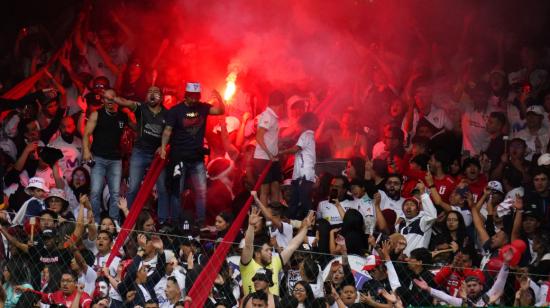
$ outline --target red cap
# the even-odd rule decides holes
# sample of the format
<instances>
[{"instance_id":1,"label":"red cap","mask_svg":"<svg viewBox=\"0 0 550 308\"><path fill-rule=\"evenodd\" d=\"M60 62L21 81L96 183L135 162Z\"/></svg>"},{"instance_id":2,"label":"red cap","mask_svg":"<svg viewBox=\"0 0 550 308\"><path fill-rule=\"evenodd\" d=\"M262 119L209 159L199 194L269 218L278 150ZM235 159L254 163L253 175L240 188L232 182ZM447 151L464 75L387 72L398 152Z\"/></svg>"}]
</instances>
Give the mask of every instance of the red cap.
<instances>
[{"instance_id":1,"label":"red cap","mask_svg":"<svg viewBox=\"0 0 550 308\"><path fill-rule=\"evenodd\" d=\"M366 258L366 263L363 268L363 270L367 271L371 271L372 270L376 267L382 264L382 259L377 255L371 255Z\"/></svg>"}]
</instances>

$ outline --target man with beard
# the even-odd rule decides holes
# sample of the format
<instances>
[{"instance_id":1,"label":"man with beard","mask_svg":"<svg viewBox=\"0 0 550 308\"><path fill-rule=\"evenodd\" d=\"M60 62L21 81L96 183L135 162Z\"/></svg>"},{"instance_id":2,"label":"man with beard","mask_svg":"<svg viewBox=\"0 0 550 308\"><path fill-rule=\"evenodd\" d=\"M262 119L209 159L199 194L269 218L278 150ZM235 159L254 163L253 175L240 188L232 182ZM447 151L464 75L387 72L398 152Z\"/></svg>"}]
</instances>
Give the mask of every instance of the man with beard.
<instances>
[{"instance_id":1,"label":"man with beard","mask_svg":"<svg viewBox=\"0 0 550 308\"><path fill-rule=\"evenodd\" d=\"M429 292L431 296L448 304L454 307L466 306L471 307L484 307L493 305L503 294L509 271L509 264L513 256L513 250L509 250L503 254L503 264L492 287L486 293L482 293L485 288L483 284L484 280L483 272L477 271L471 271L469 275L465 278L466 288L466 298L461 298L450 295L442 291L432 288L422 279L414 279L415 284L424 291Z\"/></svg>"},{"instance_id":2,"label":"man with beard","mask_svg":"<svg viewBox=\"0 0 550 308\"><path fill-rule=\"evenodd\" d=\"M204 140L207 116L212 115L222 115L226 112L223 100L217 91L212 92L213 105L201 102L201 85L197 83L187 83L184 101L170 109L166 116L166 125L163 130L160 154L161 158L165 159L167 154L166 147L170 141L171 149L171 161L174 165L174 175L180 174L179 189L173 193L173 204L171 210L171 217L178 217L181 209L181 193L185 190L187 180L190 179L195 193L195 206L198 226L205 220L206 208L206 194L207 184L204 157L207 152L204 148Z\"/></svg>"},{"instance_id":3,"label":"man with beard","mask_svg":"<svg viewBox=\"0 0 550 308\"><path fill-rule=\"evenodd\" d=\"M49 146L59 149L63 153L63 157L58 162L64 178L69 181L74 170L74 169L80 165L82 147L82 143L81 139L75 136L76 126L74 120L71 116L66 116L61 122L59 129L60 135L50 142Z\"/></svg>"},{"instance_id":4,"label":"man with beard","mask_svg":"<svg viewBox=\"0 0 550 308\"><path fill-rule=\"evenodd\" d=\"M136 196L139 189L147 168L151 165L155 155L159 150L163 130L166 122L165 118L167 111L162 105L163 100L163 96L160 88L152 86L148 90L146 96L146 102L142 103L125 99L121 97L113 97L114 101L120 106L129 108L134 112L137 122L137 131L138 135L135 141L130 161L129 182L128 205L131 206ZM160 224L165 222L169 219L168 198L165 182L165 174L163 170L157 180L158 202L158 215Z\"/></svg>"},{"instance_id":5,"label":"man with beard","mask_svg":"<svg viewBox=\"0 0 550 308\"><path fill-rule=\"evenodd\" d=\"M117 96L113 89L108 89L103 92L102 99L104 103L104 107L91 113L86 126L83 140L83 148L82 157L91 167L91 201L96 222L99 223L101 215L101 205L102 195L106 177L110 195L108 210L109 216L115 220L119 219L119 193L122 174L122 155L120 146L123 132L125 125L133 125L126 114L119 109L113 98ZM90 147L90 139L93 135L93 142Z\"/></svg>"},{"instance_id":6,"label":"man with beard","mask_svg":"<svg viewBox=\"0 0 550 308\"><path fill-rule=\"evenodd\" d=\"M397 174L392 174L387 177L385 184L385 190L380 190L381 200L380 206L382 210L389 209L393 210L396 214L398 218L403 216L402 205L405 199L401 197L401 192L403 181L402 177Z\"/></svg>"}]
</instances>

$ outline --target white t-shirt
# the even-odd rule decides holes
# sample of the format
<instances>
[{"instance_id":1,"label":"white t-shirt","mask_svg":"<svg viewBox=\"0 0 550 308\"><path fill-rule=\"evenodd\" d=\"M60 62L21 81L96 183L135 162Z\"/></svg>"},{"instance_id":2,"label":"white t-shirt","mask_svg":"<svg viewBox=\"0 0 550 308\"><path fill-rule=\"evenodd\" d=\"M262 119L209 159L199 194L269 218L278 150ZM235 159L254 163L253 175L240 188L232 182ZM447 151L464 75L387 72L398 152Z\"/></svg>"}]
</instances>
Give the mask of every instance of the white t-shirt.
<instances>
[{"instance_id":1,"label":"white t-shirt","mask_svg":"<svg viewBox=\"0 0 550 308\"><path fill-rule=\"evenodd\" d=\"M69 181L71 177L73 170L79 166L81 158L82 148L82 143L80 139L75 136L73 140L73 143L69 144L60 136L59 136L51 142L49 146L59 149L63 153L63 157L59 161L59 165L63 173L62 173L64 178Z\"/></svg>"},{"instance_id":2,"label":"white t-shirt","mask_svg":"<svg viewBox=\"0 0 550 308\"><path fill-rule=\"evenodd\" d=\"M167 282L167 278L169 277L173 277L177 280L179 288L182 292L185 287L185 277L179 270L175 269L174 269L171 275L166 275L155 285L154 290L158 300L158 304L162 305L170 302L168 300L166 297L166 293L165 293Z\"/></svg>"},{"instance_id":3,"label":"white t-shirt","mask_svg":"<svg viewBox=\"0 0 550 308\"><path fill-rule=\"evenodd\" d=\"M473 155L478 155L479 151L487 148L490 140L490 136L486 129L488 119L490 112L477 111L471 108L463 113L461 121L463 140L463 150L467 150Z\"/></svg>"},{"instance_id":4,"label":"white t-shirt","mask_svg":"<svg viewBox=\"0 0 550 308\"><path fill-rule=\"evenodd\" d=\"M428 115L424 116L428 121L438 129L442 129L444 128L448 130L453 130L453 123L448 117L445 110L439 108L432 104L430 112ZM412 133L415 134L418 122L421 118L417 110L415 109L413 114L413 118Z\"/></svg>"},{"instance_id":5,"label":"white t-shirt","mask_svg":"<svg viewBox=\"0 0 550 308\"><path fill-rule=\"evenodd\" d=\"M260 114L258 124L258 128L264 128L266 131L264 135L264 142L266 146L270 153L274 156L278 154L278 138L279 128L278 117L275 113L271 108L267 107L265 111ZM269 156L258 144L255 149L254 156L255 159L269 160Z\"/></svg>"},{"instance_id":6,"label":"white t-shirt","mask_svg":"<svg viewBox=\"0 0 550 308\"><path fill-rule=\"evenodd\" d=\"M315 178L316 149L315 144L314 132L311 130L307 130L302 133L297 141L296 145L302 149L296 153L295 157L293 173L292 180L300 179L304 176L306 180L313 182Z\"/></svg>"},{"instance_id":7,"label":"white t-shirt","mask_svg":"<svg viewBox=\"0 0 550 308\"><path fill-rule=\"evenodd\" d=\"M376 220L376 214L373 201L366 193L362 198L353 200L351 208L355 209L361 213L363 217L364 221L365 229L365 234L372 234L375 228Z\"/></svg>"},{"instance_id":8,"label":"white t-shirt","mask_svg":"<svg viewBox=\"0 0 550 308\"><path fill-rule=\"evenodd\" d=\"M341 224L343 223L343 219L340 215L337 209L335 204L331 203L327 200L320 202L318 208L317 214L317 218L326 220L332 225ZM352 208L353 201L346 200L339 202L346 212L348 208Z\"/></svg>"},{"instance_id":9,"label":"white t-shirt","mask_svg":"<svg viewBox=\"0 0 550 308\"><path fill-rule=\"evenodd\" d=\"M384 191L380 190L379 191L379 192L381 196L381 202L380 206L381 210L389 209L393 210L396 214L397 218L401 217L405 217L402 210L402 206L405 199L401 197L397 200L394 200L387 196L387 195Z\"/></svg>"},{"instance_id":10,"label":"white t-shirt","mask_svg":"<svg viewBox=\"0 0 550 308\"><path fill-rule=\"evenodd\" d=\"M89 294L93 294L93 293L95 289L95 282L97 277L97 273L89 266L87 266L87 268L86 273L81 274L78 278L78 283L82 285L84 285L84 291Z\"/></svg>"},{"instance_id":11,"label":"white t-shirt","mask_svg":"<svg viewBox=\"0 0 550 308\"><path fill-rule=\"evenodd\" d=\"M104 256L97 256L96 254L96 258L94 261L94 271L96 268L100 269L104 267L108 258L109 258L110 253ZM112 261L109 267L109 272L112 277L115 277L117 273L117 269L121 260L117 255ZM113 299L120 301L122 301L121 297L115 288L111 286L109 293L109 296Z\"/></svg>"},{"instance_id":12,"label":"white t-shirt","mask_svg":"<svg viewBox=\"0 0 550 308\"><path fill-rule=\"evenodd\" d=\"M287 223L283 222L282 223L282 233L278 228L272 229L272 226L269 227L270 235L271 237L275 237L278 245L283 248L286 248L293 237L293 229L291 225Z\"/></svg>"},{"instance_id":13,"label":"white t-shirt","mask_svg":"<svg viewBox=\"0 0 550 308\"><path fill-rule=\"evenodd\" d=\"M550 137L550 133L548 129L542 126L536 134L532 135L528 129L529 128L525 128L518 132L514 137L522 139L526 142L527 146L527 150L526 157L527 160L531 160L534 153L536 153L536 142L537 136L541 144L540 153L545 153L547 148L549 139Z\"/></svg>"}]
</instances>

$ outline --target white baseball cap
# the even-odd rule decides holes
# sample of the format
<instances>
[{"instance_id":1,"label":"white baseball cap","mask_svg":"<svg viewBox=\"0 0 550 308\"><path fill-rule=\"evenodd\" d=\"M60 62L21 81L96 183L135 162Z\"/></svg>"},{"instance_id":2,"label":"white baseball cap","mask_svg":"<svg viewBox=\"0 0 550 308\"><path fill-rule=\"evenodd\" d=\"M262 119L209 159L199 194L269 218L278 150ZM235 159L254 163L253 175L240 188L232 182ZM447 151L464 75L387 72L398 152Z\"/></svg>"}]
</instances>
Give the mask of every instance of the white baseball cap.
<instances>
[{"instance_id":1,"label":"white baseball cap","mask_svg":"<svg viewBox=\"0 0 550 308\"><path fill-rule=\"evenodd\" d=\"M184 91L191 93L200 93L201 91L201 87L200 83L189 82L187 83L186 84L186 90Z\"/></svg>"},{"instance_id":2,"label":"white baseball cap","mask_svg":"<svg viewBox=\"0 0 550 308\"><path fill-rule=\"evenodd\" d=\"M544 153L538 158L537 163L538 166L546 166L550 165L550 154L548 153Z\"/></svg>"},{"instance_id":3,"label":"white baseball cap","mask_svg":"<svg viewBox=\"0 0 550 308\"><path fill-rule=\"evenodd\" d=\"M46 192L49 192L49 188L45 185L45 181L43 178L39 177L31 177L33 178L29 179L29 182L26 188L25 189L25 193L29 194L30 196L30 188L35 188L40 189Z\"/></svg>"},{"instance_id":4,"label":"white baseball cap","mask_svg":"<svg viewBox=\"0 0 550 308\"><path fill-rule=\"evenodd\" d=\"M526 113L527 113L531 112L543 117L545 112L543 107L538 105L533 105L529 107L528 107L526 111Z\"/></svg>"}]
</instances>

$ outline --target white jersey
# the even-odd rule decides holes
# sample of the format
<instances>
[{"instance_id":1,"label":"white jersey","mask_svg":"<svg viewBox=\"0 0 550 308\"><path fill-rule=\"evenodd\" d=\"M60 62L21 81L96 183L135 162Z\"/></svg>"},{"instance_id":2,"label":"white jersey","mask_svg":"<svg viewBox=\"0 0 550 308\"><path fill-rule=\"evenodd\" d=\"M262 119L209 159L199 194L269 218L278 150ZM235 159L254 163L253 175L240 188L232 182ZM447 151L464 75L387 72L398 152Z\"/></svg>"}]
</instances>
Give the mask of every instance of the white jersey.
<instances>
[{"instance_id":1,"label":"white jersey","mask_svg":"<svg viewBox=\"0 0 550 308\"><path fill-rule=\"evenodd\" d=\"M96 272L99 268L99 270L105 266L107 260L108 260L110 253L103 256L96 256L93 267ZM117 273L117 269L121 260L119 257L114 257L109 267L109 272L112 277L115 277ZM115 300L122 301L122 299L118 292L117 292L116 288L111 287L109 292L109 296L113 299Z\"/></svg>"},{"instance_id":2,"label":"white jersey","mask_svg":"<svg viewBox=\"0 0 550 308\"><path fill-rule=\"evenodd\" d=\"M320 202L318 208L317 214L317 218L326 220L332 225L343 224L343 218L341 217L335 204L331 203L327 200ZM339 202L346 212L348 208L352 208L353 201L346 200Z\"/></svg>"},{"instance_id":3,"label":"white jersey","mask_svg":"<svg viewBox=\"0 0 550 308\"><path fill-rule=\"evenodd\" d=\"M314 132L311 130L307 130L302 133L299 138L296 144L301 150L295 155L295 159L292 179L295 180L303 178L314 183L315 177L316 153Z\"/></svg>"},{"instance_id":4,"label":"white jersey","mask_svg":"<svg viewBox=\"0 0 550 308\"><path fill-rule=\"evenodd\" d=\"M59 159L59 165L63 173L63 177L68 181L70 181L72 174L73 170L79 166L81 159L82 147L82 143L80 139L75 136L72 143L67 143L60 135L48 145L60 150L63 154L63 158Z\"/></svg>"},{"instance_id":5,"label":"white jersey","mask_svg":"<svg viewBox=\"0 0 550 308\"><path fill-rule=\"evenodd\" d=\"M264 135L264 142L267 148L272 155L275 156L278 154L278 145L279 123L279 119L275 112L271 108L267 107L265 111L260 114L258 122L258 128L264 128L266 131ZM269 155L257 144L254 154L254 158L257 159L269 160Z\"/></svg>"},{"instance_id":6,"label":"white jersey","mask_svg":"<svg viewBox=\"0 0 550 308\"><path fill-rule=\"evenodd\" d=\"M352 207L362 214L364 220L365 230L365 234L373 234L376 224L376 213L373 201L366 193L362 198L356 199L353 201L351 209Z\"/></svg>"},{"instance_id":7,"label":"white jersey","mask_svg":"<svg viewBox=\"0 0 550 308\"><path fill-rule=\"evenodd\" d=\"M269 227L270 235L271 237L275 237L277 242L278 246L282 247L283 249L286 248L293 237L293 229L291 225L287 223L283 222L282 223L282 232L278 229L274 228L273 225Z\"/></svg>"},{"instance_id":8,"label":"white jersey","mask_svg":"<svg viewBox=\"0 0 550 308\"><path fill-rule=\"evenodd\" d=\"M379 191L379 192L381 196L381 205L380 203L381 210L389 209L393 210L396 214L397 218L401 217L405 217L402 210L402 206L405 199L401 197L397 200L395 200L389 197L384 191L380 190Z\"/></svg>"}]
</instances>

